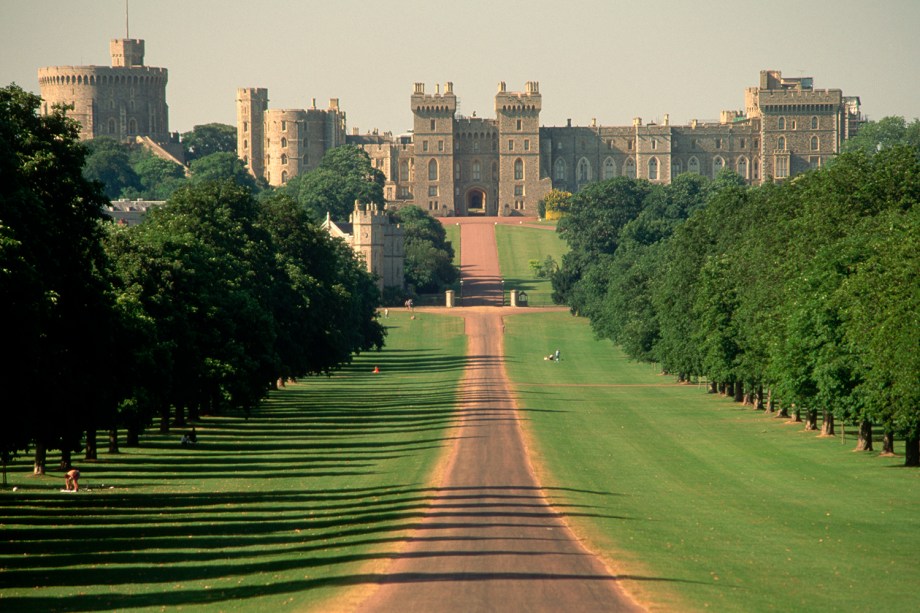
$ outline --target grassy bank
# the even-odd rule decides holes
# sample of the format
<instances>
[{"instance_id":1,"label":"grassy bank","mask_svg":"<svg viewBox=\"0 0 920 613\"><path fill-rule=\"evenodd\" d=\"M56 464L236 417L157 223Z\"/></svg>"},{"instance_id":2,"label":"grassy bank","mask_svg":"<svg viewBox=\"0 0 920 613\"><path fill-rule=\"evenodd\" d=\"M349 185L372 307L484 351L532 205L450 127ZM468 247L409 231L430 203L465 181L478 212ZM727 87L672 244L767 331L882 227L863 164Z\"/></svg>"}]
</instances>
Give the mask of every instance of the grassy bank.
<instances>
[{"instance_id":1,"label":"grassy bank","mask_svg":"<svg viewBox=\"0 0 920 613\"><path fill-rule=\"evenodd\" d=\"M516 289L525 291L528 295L530 304L534 306L544 306L551 305L552 286L550 280L536 278L529 262L534 259L543 262L547 255L552 256L557 263L561 262L562 255L569 249L550 225L545 229L520 225L498 224L495 229L500 268L506 290Z\"/></svg>"},{"instance_id":2,"label":"grassy bank","mask_svg":"<svg viewBox=\"0 0 920 613\"><path fill-rule=\"evenodd\" d=\"M553 500L593 508L591 517L571 517L572 526L597 550L616 562L629 590L669 610L768 611L914 611L916 606L915 586L920 585L920 514L920 471L902 468L903 459L852 451L856 439L820 438L795 426L709 394L695 386L679 386L650 367L629 362L608 343L594 341L587 323L563 313L513 316L506 321L506 352L521 406L529 409L527 426L539 455L544 486L567 488L550 491ZM563 359L558 363L543 361L541 356L559 348Z\"/></svg>"},{"instance_id":3,"label":"grassy bank","mask_svg":"<svg viewBox=\"0 0 920 613\"><path fill-rule=\"evenodd\" d=\"M372 583L391 554L401 546L407 532L419 519L430 495L428 483L437 456L451 436L453 401L464 363L465 338L461 319L424 314L412 321L404 313L390 313L388 347L383 352L367 354L331 377L310 378L272 394L265 406L247 420L240 416L210 418L198 425L199 443L195 448L180 448L179 434L144 436L141 447L116 455L102 454L99 462L82 464L81 492L62 493L63 477L56 471L43 478L32 478L27 461L11 467L10 489L0 492L0 608L6 611L85 611L127 609L298 610L322 603L334 590Z\"/></svg>"}]
</instances>

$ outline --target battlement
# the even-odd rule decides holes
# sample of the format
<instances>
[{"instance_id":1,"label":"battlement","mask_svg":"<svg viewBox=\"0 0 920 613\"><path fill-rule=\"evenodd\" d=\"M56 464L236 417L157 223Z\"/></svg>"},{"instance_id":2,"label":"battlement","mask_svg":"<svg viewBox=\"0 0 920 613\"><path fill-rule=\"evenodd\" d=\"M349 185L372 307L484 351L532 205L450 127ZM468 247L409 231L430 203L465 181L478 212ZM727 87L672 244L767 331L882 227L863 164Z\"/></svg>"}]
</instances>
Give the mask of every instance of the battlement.
<instances>
[{"instance_id":1,"label":"battlement","mask_svg":"<svg viewBox=\"0 0 920 613\"><path fill-rule=\"evenodd\" d=\"M506 83L503 81L499 83L499 87L495 97L495 108L496 112L534 111L539 112L542 108L542 97L539 91L539 82L533 81L529 81L525 83L525 91L507 91Z\"/></svg>"},{"instance_id":2,"label":"battlement","mask_svg":"<svg viewBox=\"0 0 920 613\"><path fill-rule=\"evenodd\" d=\"M140 39L114 39L110 41L110 47L111 63L113 67L139 67L144 65L144 59L145 47L144 40Z\"/></svg>"},{"instance_id":3,"label":"battlement","mask_svg":"<svg viewBox=\"0 0 920 613\"><path fill-rule=\"evenodd\" d=\"M444 93L442 94L440 90L440 84L435 84L436 90L434 94L425 94L425 84L416 82L414 88L414 92L411 98L411 105L413 112L427 114L447 114L452 115L456 112L457 106L457 99L453 91L453 82L447 82L444 85Z\"/></svg>"}]
</instances>

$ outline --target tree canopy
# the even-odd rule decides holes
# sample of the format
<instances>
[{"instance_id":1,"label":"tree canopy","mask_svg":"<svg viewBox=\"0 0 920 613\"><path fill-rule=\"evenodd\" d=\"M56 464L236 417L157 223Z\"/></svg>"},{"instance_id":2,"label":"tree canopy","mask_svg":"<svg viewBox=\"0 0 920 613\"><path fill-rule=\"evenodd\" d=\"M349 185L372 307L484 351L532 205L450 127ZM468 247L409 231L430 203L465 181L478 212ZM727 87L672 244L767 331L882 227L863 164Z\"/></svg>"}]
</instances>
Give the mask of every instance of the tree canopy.
<instances>
[{"instance_id":1,"label":"tree canopy","mask_svg":"<svg viewBox=\"0 0 920 613\"><path fill-rule=\"evenodd\" d=\"M190 164L197 159L217 153L231 153L236 154L237 148L237 131L234 126L218 123L210 123L194 126L192 130L181 134L180 141L184 150L186 163Z\"/></svg>"}]
</instances>

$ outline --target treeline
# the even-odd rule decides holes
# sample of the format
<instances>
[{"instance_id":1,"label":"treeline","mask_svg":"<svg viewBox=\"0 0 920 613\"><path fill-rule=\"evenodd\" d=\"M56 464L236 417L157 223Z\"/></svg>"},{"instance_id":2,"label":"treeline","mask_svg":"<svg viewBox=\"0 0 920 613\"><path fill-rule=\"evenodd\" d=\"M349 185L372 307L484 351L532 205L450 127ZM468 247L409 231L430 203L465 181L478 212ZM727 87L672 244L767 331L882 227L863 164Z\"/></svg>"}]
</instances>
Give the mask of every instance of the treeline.
<instances>
[{"instance_id":1,"label":"treeline","mask_svg":"<svg viewBox=\"0 0 920 613\"><path fill-rule=\"evenodd\" d=\"M15 453L34 448L36 472L43 472L48 451L58 449L66 466L72 453L85 447L87 460L97 457L97 430L109 433L109 451L118 451L118 430L127 430L127 444L137 444L140 433L158 419L161 432L207 413L252 410L277 381L331 370L349 361L354 353L383 346L385 330L375 318L379 295L375 282L347 245L328 236L313 220L310 213L282 192L257 201L249 189L231 180L193 182L176 189L165 206L151 212L138 227L122 227L108 221L102 210L107 201L100 184L82 176L88 150L78 140L78 127L61 112L39 117L39 98L13 85L0 90L0 309L5 366L0 371L0 454L4 467Z\"/></svg>"},{"instance_id":2,"label":"treeline","mask_svg":"<svg viewBox=\"0 0 920 613\"><path fill-rule=\"evenodd\" d=\"M883 430L883 452L892 453L895 437L905 438L905 464L920 466L920 217L920 122L890 118L869 126L844 152L824 167L781 183L748 188L737 175L725 174L713 181L685 173L666 186L622 178L593 184L573 196L558 229L571 248L553 279L556 299L589 319L597 336L614 340L634 359L656 363L682 381L706 379L712 392L721 392L763 411L805 422L807 429L817 429L820 414L823 434L834 435L835 421L858 427L857 450L872 450L874 426Z\"/></svg>"}]
</instances>

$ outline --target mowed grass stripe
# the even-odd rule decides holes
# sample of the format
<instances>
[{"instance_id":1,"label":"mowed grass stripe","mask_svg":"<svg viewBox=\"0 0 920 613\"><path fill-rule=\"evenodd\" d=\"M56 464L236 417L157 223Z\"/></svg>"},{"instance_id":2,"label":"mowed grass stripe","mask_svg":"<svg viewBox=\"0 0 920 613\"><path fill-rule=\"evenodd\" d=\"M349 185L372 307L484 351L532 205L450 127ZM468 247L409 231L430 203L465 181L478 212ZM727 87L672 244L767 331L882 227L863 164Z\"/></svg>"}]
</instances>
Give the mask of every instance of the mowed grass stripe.
<instances>
[{"instance_id":1,"label":"mowed grass stripe","mask_svg":"<svg viewBox=\"0 0 920 613\"><path fill-rule=\"evenodd\" d=\"M632 592L668 610L771 611L916 610L913 586L920 585L920 567L915 560L920 544L920 473L900 467L904 459L852 452L856 438L820 438L792 425L688 385L659 385L670 380L649 367L628 361L611 344L594 340L587 322L561 312L507 317L505 330L508 367L551 501L565 505L586 505L592 512L570 516L570 523L595 549L610 558ZM557 364L541 357L559 348L563 359ZM575 382L594 384L583 388L566 385Z\"/></svg>"},{"instance_id":2,"label":"mowed grass stripe","mask_svg":"<svg viewBox=\"0 0 920 613\"><path fill-rule=\"evenodd\" d=\"M324 602L351 586L375 583L384 563L402 546L409 530L420 521L432 493L429 482L435 462L451 439L457 387L465 365L463 323L459 318L397 312L384 322L391 329L386 350L362 355L351 365L329 377L311 377L272 394L268 402L248 419L241 416L209 418L198 426L200 444L194 449L178 445L179 434L143 436L143 447L116 455L102 454L99 463L77 463L83 474L79 494L60 493L63 480L58 470L41 479L31 478L29 462L20 460L11 468L10 482L20 490L0 493L0 609L74 611L178 608L198 610L299 610L325 607Z\"/></svg>"}]
</instances>

